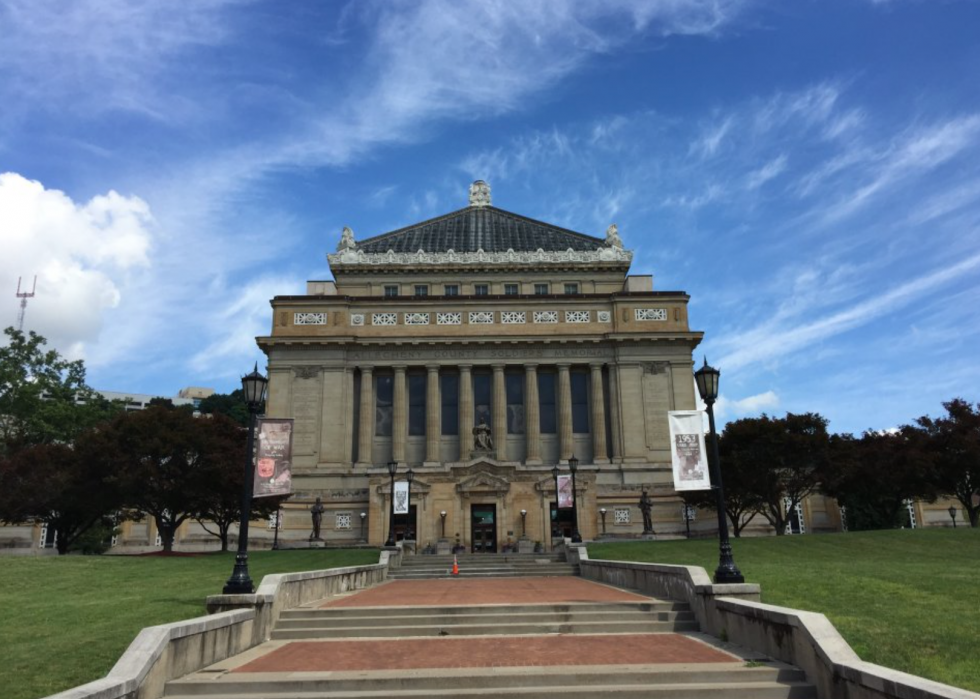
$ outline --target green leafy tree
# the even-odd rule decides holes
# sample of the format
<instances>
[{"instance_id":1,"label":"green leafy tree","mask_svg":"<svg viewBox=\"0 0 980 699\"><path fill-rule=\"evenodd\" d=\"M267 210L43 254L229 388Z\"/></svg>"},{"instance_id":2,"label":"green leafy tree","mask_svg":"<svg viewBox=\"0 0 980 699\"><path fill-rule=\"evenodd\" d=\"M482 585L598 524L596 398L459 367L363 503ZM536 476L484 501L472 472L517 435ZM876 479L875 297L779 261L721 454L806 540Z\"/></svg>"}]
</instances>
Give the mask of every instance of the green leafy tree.
<instances>
[{"instance_id":1,"label":"green leafy tree","mask_svg":"<svg viewBox=\"0 0 980 699\"><path fill-rule=\"evenodd\" d=\"M32 331L27 334L8 327L4 332L7 340L6 346L0 347L0 456L34 445L57 443L70 443L79 432L106 419L119 410L86 385L84 363L80 360L67 362L56 350L46 349L46 340Z\"/></svg>"},{"instance_id":2,"label":"green leafy tree","mask_svg":"<svg viewBox=\"0 0 980 699\"><path fill-rule=\"evenodd\" d=\"M238 388L229 394L222 394L216 393L202 400L198 409L203 414L222 414L232 419L243 427L248 425L249 415L243 396L242 390ZM259 413L263 412L265 406L260 406Z\"/></svg>"},{"instance_id":3,"label":"green leafy tree","mask_svg":"<svg viewBox=\"0 0 980 699\"><path fill-rule=\"evenodd\" d=\"M943 403L948 415L935 419L924 416L916 420L917 425L927 437L927 447L934 469L934 484L939 493L958 499L967 514L971 527L977 527L980 516L980 504L977 499L980 492L980 404L974 405L959 398Z\"/></svg>"}]
</instances>

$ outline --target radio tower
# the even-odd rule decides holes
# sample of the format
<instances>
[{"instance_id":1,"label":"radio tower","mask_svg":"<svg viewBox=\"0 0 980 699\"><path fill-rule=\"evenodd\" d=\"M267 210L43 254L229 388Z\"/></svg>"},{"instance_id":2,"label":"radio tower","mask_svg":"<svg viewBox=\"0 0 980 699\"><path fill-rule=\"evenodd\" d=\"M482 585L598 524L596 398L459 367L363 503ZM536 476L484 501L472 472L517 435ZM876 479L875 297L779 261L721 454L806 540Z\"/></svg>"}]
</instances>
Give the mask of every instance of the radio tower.
<instances>
[{"instance_id":1,"label":"radio tower","mask_svg":"<svg viewBox=\"0 0 980 699\"><path fill-rule=\"evenodd\" d=\"M18 286L16 294L16 297L20 299L20 309L18 317L18 330L22 333L28 298L29 299L35 296L36 284L36 274L35 276L31 292L21 292L21 278L18 279Z\"/></svg>"}]
</instances>

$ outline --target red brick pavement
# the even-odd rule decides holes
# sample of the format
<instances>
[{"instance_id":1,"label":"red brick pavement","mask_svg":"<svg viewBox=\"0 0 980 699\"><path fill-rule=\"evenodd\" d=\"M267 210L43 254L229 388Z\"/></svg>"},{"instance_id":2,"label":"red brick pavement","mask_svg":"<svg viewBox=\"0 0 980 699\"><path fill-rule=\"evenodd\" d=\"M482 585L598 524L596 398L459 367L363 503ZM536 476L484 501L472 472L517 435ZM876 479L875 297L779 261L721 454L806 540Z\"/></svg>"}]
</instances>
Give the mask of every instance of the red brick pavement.
<instances>
[{"instance_id":1,"label":"red brick pavement","mask_svg":"<svg viewBox=\"0 0 980 699\"><path fill-rule=\"evenodd\" d=\"M426 606L459 606L505 604L538 604L584 602L623 602L650 601L650 598L574 577L524 577L520 578L396 580L324 603L321 607Z\"/></svg>"},{"instance_id":2,"label":"red brick pavement","mask_svg":"<svg viewBox=\"0 0 980 699\"><path fill-rule=\"evenodd\" d=\"M359 640L303 641L291 642L234 670L234 672L307 672L549 666L693 663L744 663L740 658L712 647L705 643L679 634L568 635L450 638L423 638L388 640Z\"/></svg>"}]
</instances>

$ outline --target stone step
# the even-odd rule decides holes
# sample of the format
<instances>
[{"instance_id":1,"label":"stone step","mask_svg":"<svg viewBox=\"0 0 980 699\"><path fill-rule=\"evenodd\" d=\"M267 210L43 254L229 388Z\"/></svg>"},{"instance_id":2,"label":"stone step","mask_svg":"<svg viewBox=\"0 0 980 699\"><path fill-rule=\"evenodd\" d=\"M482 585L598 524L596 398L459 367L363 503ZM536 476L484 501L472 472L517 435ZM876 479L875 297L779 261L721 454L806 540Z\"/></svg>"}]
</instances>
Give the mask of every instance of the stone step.
<instances>
[{"instance_id":1,"label":"stone step","mask_svg":"<svg viewBox=\"0 0 980 699\"><path fill-rule=\"evenodd\" d=\"M628 611L596 611L594 612L544 612L501 615L500 619L506 619L508 623L530 624L547 623L573 624L585 622L617 622L648 621L668 622L679 621L696 621L693 612L688 611L674 612L668 611L651 613ZM369 616L325 618L321 617L281 619L277 625L276 629L299 629L328 627L333 629L365 627L413 626L421 617L409 615L367 615ZM485 624L493 620L492 616L482 614L464 615L453 614L435 615L424 616L425 625L437 625L445 627L459 625Z\"/></svg>"},{"instance_id":2,"label":"stone step","mask_svg":"<svg viewBox=\"0 0 980 699\"><path fill-rule=\"evenodd\" d=\"M565 562L564 556L559 554L470 554L456 556L456 560L460 563L474 563L485 562L508 563L551 562ZM401 557L401 565L406 566L436 564L443 564L447 563L451 565L454 559L452 555L447 556L431 555Z\"/></svg>"},{"instance_id":3,"label":"stone step","mask_svg":"<svg viewBox=\"0 0 980 699\"><path fill-rule=\"evenodd\" d=\"M577 621L569 623L558 621L549 621L534 623L507 622L502 618L498 620L486 620L490 623L389 625L383 626L361 626L342 628L324 624L306 628L284 628L280 625L271 632L271 640L358 638L379 638L455 636L573 634L662 633L692 631L699 631L698 623L692 620L658 621L643 618L632 621Z\"/></svg>"},{"instance_id":4,"label":"stone step","mask_svg":"<svg viewBox=\"0 0 980 699\"><path fill-rule=\"evenodd\" d=\"M465 616L482 615L491 616L530 613L579 613L612 611L617 612L670 612L689 611L690 607L688 603L672 601L653 600L649 601L594 603L595 602L547 604L444 606L416 606L296 608L282 611L279 620L299 619L357 617L368 618L379 617L384 618L393 616L404 617L430 617L434 615L460 615Z\"/></svg>"},{"instance_id":5,"label":"stone step","mask_svg":"<svg viewBox=\"0 0 980 699\"><path fill-rule=\"evenodd\" d=\"M754 667L734 666L730 664L697 665L516 667L364 672L343 672L290 674L258 673L225 674L217 678L200 673L167 683L165 697L208 697L212 699L231 697L268 697L278 699L346 699L378 697L470 697L505 696L518 698L572 696L612 696L624 699L654 696L708 699L815 699L816 693L799 669L771 664Z\"/></svg>"},{"instance_id":6,"label":"stone step","mask_svg":"<svg viewBox=\"0 0 980 699\"><path fill-rule=\"evenodd\" d=\"M537 569L532 570L505 568L462 568L456 576L446 569L420 570L406 570L389 572L388 578L393 580L412 579L426 579L452 577L540 577L573 576L578 575L579 571L577 567Z\"/></svg>"}]
</instances>

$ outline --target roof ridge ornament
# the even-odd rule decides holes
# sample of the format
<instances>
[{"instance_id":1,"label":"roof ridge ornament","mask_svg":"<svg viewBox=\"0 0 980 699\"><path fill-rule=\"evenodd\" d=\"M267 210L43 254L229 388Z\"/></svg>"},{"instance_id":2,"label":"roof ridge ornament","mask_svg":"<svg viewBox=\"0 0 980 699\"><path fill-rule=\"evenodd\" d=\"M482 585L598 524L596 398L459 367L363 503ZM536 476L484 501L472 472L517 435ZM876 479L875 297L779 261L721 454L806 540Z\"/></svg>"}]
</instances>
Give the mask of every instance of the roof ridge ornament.
<instances>
[{"instance_id":1,"label":"roof ridge ornament","mask_svg":"<svg viewBox=\"0 0 980 699\"><path fill-rule=\"evenodd\" d=\"M342 234L337 246L337 252L340 252L348 250L356 250L357 246L352 229L346 226L342 229Z\"/></svg>"},{"instance_id":2,"label":"roof ridge ornament","mask_svg":"<svg viewBox=\"0 0 980 699\"><path fill-rule=\"evenodd\" d=\"M618 232L618 226L614 223L607 228L605 239L605 246L612 247L623 249L623 244Z\"/></svg>"},{"instance_id":3,"label":"roof ridge ornament","mask_svg":"<svg viewBox=\"0 0 980 699\"><path fill-rule=\"evenodd\" d=\"M484 180L476 180L469 186L469 206L482 207L491 205L491 193L490 186Z\"/></svg>"}]
</instances>

